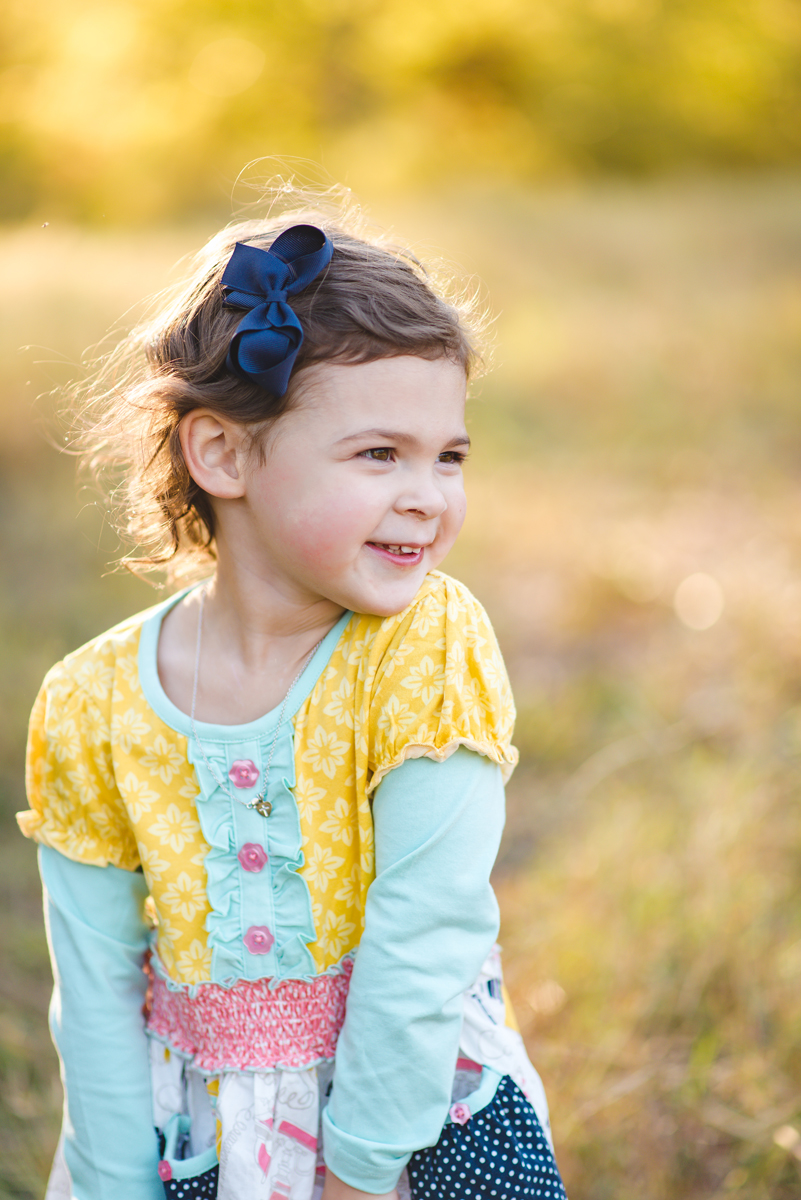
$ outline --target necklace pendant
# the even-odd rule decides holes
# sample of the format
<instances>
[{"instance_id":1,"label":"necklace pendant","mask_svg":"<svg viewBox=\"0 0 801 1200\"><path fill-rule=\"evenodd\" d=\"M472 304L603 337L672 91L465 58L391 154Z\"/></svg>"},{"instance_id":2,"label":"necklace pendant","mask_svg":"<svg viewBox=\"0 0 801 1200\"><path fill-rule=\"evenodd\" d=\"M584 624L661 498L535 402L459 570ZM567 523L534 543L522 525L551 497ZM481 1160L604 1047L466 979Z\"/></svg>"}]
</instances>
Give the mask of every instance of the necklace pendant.
<instances>
[{"instance_id":1,"label":"necklace pendant","mask_svg":"<svg viewBox=\"0 0 801 1200\"><path fill-rule=\"evenodd\" d=\"M261 816L266 818L269 817L272 811L272 803L262 796L251 802L247 807L255 809Z\"/></svg>"}]
</instances>

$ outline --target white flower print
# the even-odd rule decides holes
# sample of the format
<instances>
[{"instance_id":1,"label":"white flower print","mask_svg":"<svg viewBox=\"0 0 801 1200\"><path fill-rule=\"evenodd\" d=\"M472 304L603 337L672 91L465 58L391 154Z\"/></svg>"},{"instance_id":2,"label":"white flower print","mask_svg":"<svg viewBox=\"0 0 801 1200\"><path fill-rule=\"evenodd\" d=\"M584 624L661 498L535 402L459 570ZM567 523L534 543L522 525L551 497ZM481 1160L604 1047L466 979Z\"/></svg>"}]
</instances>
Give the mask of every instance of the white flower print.
<instances>
[{"instance_id":1,"label":"white flower print","mask_svg":"<svg viewBox=\"0 0 801 1200\"><path fill-rule=\"evenodd\" d=\"M446 601L445 610L448 622L455 622L460 615L466 612L468 607L466 598L454 590L449 588Z\"/></svg>"},{"instance_id":2,"label":"white flower print","mask_svg":"<svg viewBox=\"0 0 801 1200\"><path fill-rule=\"evenodd\" d=\"M169 870L171 864L166 860L159 857L157 850L148 848L144 843L136 843L144 873L148 881L160 882L164 872Z\"/></svg>"},{"instance_id":3,"label":"white flower print","mask_svg":"<svg viewBox=\"0 0 801 1200\"><path fill-rule=\"evenodd\" d=\"M321 948L335 959L339 959L348 944L349 938L355 929L355 924L346 920L344 915L338 915L328 910L318 941Z\"/></svg>"},{"instance_id":4,"label":"white flower print","mask_svg":"<svg viewBox=\"0 0 801 1200\"><path fill-rule=\"evenodd\" d=\"M448 684L458 688L462 685L467 669L467 664L463 646L461 642L457 641L450 646L446 659L446 680Z\"/></svg>"},{"instance_id":5,"label":"white flower print","mask_svg":"<svg viewBox=\"0 0 801 1200\"><path fill-rule=\"evenodd\" d=\"M194 773L192 775L184 778L184 781L177 793L180 797L192 800L196 799L200 793L200 788Z\"/></svg>"},{"instance_id":6,"label":"white flower print","mask_svg":"<svg viewBox=\"0 0 801 1200\"><path fill-rule=\"evenodd\" d=\"M474 677L466 682L461 691L461 701L468 719L479 724L483 722L485 714L494 711L494 706L487 696L479 680Z\"/></svg>"},{"instance_id":7,"label":"white flower print","mask_svg":"<svg viewBox=\"0 0 801 1200\"><path fill-rule=\"evenodd\" d=\"M69 758L76 758L80 751L80 742L75 721L71 718L65 718L48 730L49 740L56 758L58 762L62 763Z\"/></svg>"},{"instance_id":8,"label":"white flower print","mask_svg":"<svg viewBox=\"0 0 801 1200\"><path fill-rule=\"evenodd\" d=\"M389 738L394 734L404 732L416 719L416 715L411 710L409 705L399 701L397 696L393 694L387 703L382 707L377 724L378 731Z\"/></svg>"},{"instance_id":9,"label":"white flower print","mask_svg":"<svg viewBox=\"0 0 801 1200\"><path fill-rule=\"evenodd\" d=\"M110 740L110 732L108 724L104 716L94 705L90 704L81 714L80 719L81 734L84 742L91 746L98 746Z\"/></svg>"},{"instance_id":10,"label":"white flower print","mask_svg":"<svg viewBox=\"0 0 801 1200\"><path fill-rule=\"evenodd\" d=\"M117 667L119 672L127 685L130 692L136 695L140 690L140 683L138 669L138 663L136 655L124 656L120 656L117 660Z\"/></svg>"},{"instance_id":11,"label":"white flower print","mask_svg":"<svg viewBox=\"0 0 801 1200\"><path fill-rule=\"evenodd\" d=\"M360 867L362 872L367 875L372 874L374 865L374 839L372 826L360 829Z\"/></svg>"},{"instance_id":12,"label":"white flower print","mask_svg":"<svg viewBox=\"0 0 801 1200\"><path fill-rule=\"evenodd\" d=\"M360 898L361 886L361 873L359 865L355 865L352 869L349 875L343 878L341 885L334 895L334 900L343 902L348 908L356 906Z\"/></svg>"},{"instance_id":13,"label":"white flower print","mask_svg":"<svg viewBox=\"0 0 801 1200\"><path fill-rule=\"evenodd\" d=\"M418 667L412 668L409 674L401 682L401 686L410 691L415 698L420 698L425 705L432 702L442 690L445 680L444 669L440 666L436 665L430 656L426 655L422 658Z\"/></svg>"},{"instance_id":14,"label":"white flower print","mask_svg":"<svg viewBox=\"0 0 801 1200\"><path fill-rule=\"evenodd\" d=\"M159 794L150 788L147 782L139 779L133 772L129 772L123 780L119 782L118 787L131 820L135 823L139 822L146 813L150 812L153 803L159 802Z\"/></svg>"},{"instance_id":15,"label":"white flower print","mask_svg":"<svg viewBox=\"0 0 801 1200\"><path fill-rule=\"evenodd\" d=\"M411 630L418 632L422 638L426 638L430 630L440 624L441 617L445 614L446 609L445 605L438 603L432 596L428 596L420 606L412 622Z\"/></svg>"},{"instance_id":16,"label":"white flower print","mask_svg":"<svg viewBox=\"0 0 801 1200\"><path fill-rule=\"evenodd\" d=\"M77 762L75 770L66 772L67 778L74 787L82 804L91 804L99 795L100 790L95 776L85 762Z\"/></svg>"},{"instance_id":17,"label":"white flower print","mask_svg":"<svg viewBox=\"0 0 801 1200\"><path fill-rule=\"evenodd\" d=\"M190 983L199 983L208 980L211 973L212 951L210 947L205 945L198 939L194 939L190 945L189 949L184 951L178 956L177 965L182 977Z\"/></svg>"},{"instance_id":18,"label":"white flower print","mask_svg":"<svg viewBox=\"0 0 801 1200\"><path fill-rule=\"evenodd\" d=\"M105 700L108 696L113 683L114 675L114 668L98 659L89 659L82 664L77 671L75 677L83 690L96 699Z\"/></svg>"},{"instance_id":19,"label":"white flower print","mask_svg":"<svg viewBox=\"0 0 801 1200\"><path fill-rule=\"evenodd\" d=\"M302 819L308 821L312 820L314 813L320 808L320 800L326 796L326 790L315 785L312 779L299 778L294 789L294 793L298 809Z\"/></svg>"},{"instance_id":20,"label":"white flower print","mask_svg":"<svg viewBox=\"0 0 801 1200\"><path fill-rule=\"evenodd\" d=\"M367 656L371 647L377 635L377 629L367 634L364 638L354 640L348 652L344 657L346 662L350 665L354 665L359 664L360 668Z\"/></svg>"},{"instance_id":21,"label":"white flower print","mask_svg":"<svg viewBox=\"0 0 801 1200\"><path fill-rule=\"evenodd\" d=\"M192 879L187 872L182 871L174 882L170 883L166 889L161 893L161 902L167 906L173 914L178 914L187 922L191 921L197 912L201 911L205 906L205 889L200 881Z\"/></svg>"},{"instance_id":22,"label":"white flower print","mask_svg":"<svg viewBox=\"0 0 801 1200\"><path fill-rule=\"evenodd\" d=\"M89 813L89 818L96 827L99 833L107 842L119 838L120 830L120 813L107 806L103 805Z\"/></svg>"},{"instance_id":23,"label":"white flower print","mask_svg":"<svg viewBox=\"0 0 801 1200\"><path fill-rule=\"evenodd\" d=\"M111 745L119 746L125 755L129 755L133 745L139 745L145 735L151 731L151 726L143 720L139 712L133 706L123 713L113 713L111 727Z\"/></svg>"},{"instance_id":24,"label":"white flower print","mask_svg":"<svg viewBox=\"0 0 801 1200\"><path fill-rule=\"evenodd\" d=\"M90 832L85 817L72 817L68 837L68 843L70 851L70 857L74 857L79 860L97 854L98 848L97 840Z\"/></svg>"},{"instance_id":25,"label":"white flower print","mask_svg":"<svg viewBox=\"0 0 801 1200\"><path fill-rule=\"evenodd\" d=\"M488 686L498 692L503 693L507 686L507 678L504 666L497 657L493 655L484 659L482 665L483 676Z\"/></svg>"},{"instance_id":26,"label":"white flower print","mask_svg":"<svg viewBox=\"0 0 801 1200\"><path fill-rule=\"evenodd\" d=\"M46 799L49 812L60 824L70 825L75 808L74 796L67 792L65 783L63 779L57 778L42 791Z\"/></svg>"},{"instance_id":27,"label":"white flower print","mask_svg":"<svg viewBox=\"0 0 801 1200\"><path fill-rule=\"evenodd\" d=\"M108 743L104 743L100 750L93 755L93 761L97 771L106 787L112 791L116 785L110 749Z\"/></svg>"},{"instance_id":28,"label":"white flower print","mask_svg":"<svg viewBox=\"0 0 801 1200\"><path fill-rule=\"evenodd\" d=\"M482 634L482 627L475 623L468 623L463 627L462 632L467 646L473 653L474 658L480 662L482 658L480 651L483 646L487 644L488 639Z\"/></svg>"},{"instance_id":29,"label":"white flower print","mask_svg":"<svg viewBox=\"0 0 801 1200\"><path fill-rule=\"evenodd\" d=\"M343 765L349 744L339 738L333 733L327 733L323 726L319 724L312 738L308 740L308 748L302 756L302 761L310 764L314 772L321 771L329 778L333 778L337 767Z\"/></svg>"},{"instance_id":30,"label":"white flower print","mask_svg":"<svg viewBox=\"0 0 801 1200\"><path fill-rule=\"evenodd\" d=\"M194 841L196 835L200 830L199 824L187 813L181 811L175 803L168 805L165 812L159 815L155 823L148 827L148 831L158 837L161 845L170 847L177 855L183 851L185 845Z\"/></svg>"},{"instance_id":31,"label":"white flower print","mask_svg":"<svg viewBox=\"0 0 801 1200\"><path fill-rule=\"evenodd\" d=\"M151 776L157 776L167 785L171 783L172 779L186 764L186 759L180 752L175 744L168 741L163 735L158 734L152 746L146 746L146 753L141 760L142 765L148 769Z\"/></svg>"},{"instance_id":32,"label":"white flower print","mask_svg":"<svg viewBox=\"0 0 801 1200\"><path fill-rule=\"evenodd\" d=\"M311 699L313 704L318 704L326 686L331 679L336 677L337 673L337 668L329 664L317 682L312 692Z\"/></svg>"},{"instance_id":33,"label":"white flower print","mask_svg":"<svg viewBox=\"0 0 801 1200\"><path fill-rule=\"evenodd\" d=\"M353 684L345 677L341 682L339 687L333 692L331 701L323 709L324 714L334 718L337 725L345 724L349 728L353 728L352 706L351 702L354 690Z\"/></svg>"},{"instance_id":34,"label":"white flower print","mask_svg":"<svg viewBox=\"0 0 801 1200\"><path fill-rule=\"evenodd\" d=\"M352 808L348 799L341 797L336 800L334 807L327 811L327 819L320 827L320 831L331 835L333 842L341 841L346 846L352 845L353 831L351 816Z\"/></svg>"},{"instance_id":35,"label":"white flower print","mask_svg":"<svg viewBox=\"0 0 801 1200\"><path fill-rule=\"evenodd\" d=\"M396 667L402 666L407 658L414 648L413 644L407 645L402 644L388 650L384 656L381 665L382 672L385 677L389 677L393 674Z\"/></svg>"},{"instance_id":36,"label":"white flower print","mask_svg":"<svg viewBox=\"0 0 801 1200\"><path fill-rule=\"evenodd\" d=\"M338 868L344 864L344 858L334 855L329 848L315 844L310 855L304 872L309 882L317 891L325 892L330 881L335 878Z\"/></svg>"},{"instance_id":37,"label":"white flower print","mask_svg":"<svg viewBox=\"0 0 801 1200\"><path fill-rule=\"evenodd\" d=\"M424 722L419 725L412 738L409 744L414 745L423 745L427 746L435 742L437 732L436 728Z\"/></svg>"}]
</instances>

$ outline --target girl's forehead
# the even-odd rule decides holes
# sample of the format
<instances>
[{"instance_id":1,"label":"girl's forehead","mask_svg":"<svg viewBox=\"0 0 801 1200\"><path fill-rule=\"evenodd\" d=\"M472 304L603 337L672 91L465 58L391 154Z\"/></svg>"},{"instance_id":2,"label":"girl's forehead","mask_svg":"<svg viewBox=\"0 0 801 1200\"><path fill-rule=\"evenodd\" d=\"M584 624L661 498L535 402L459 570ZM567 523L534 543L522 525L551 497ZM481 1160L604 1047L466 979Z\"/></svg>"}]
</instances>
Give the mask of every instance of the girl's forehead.
<instances>
[{"instance_id":1,"label":"girl's forehead","mask_svg":"<svg viewBox=\"0 0 801 1200\"><path fill-rule=\"evenodd\" d=\"M339 425L372 414L404 416L413 421L425 420L436 423L448 414L463 413L466 394L466 376L463 368L448 358L426 359L409 356L401 356L354 364L324 363L307 368L298 399L300 409L314 410L319 418Z\"/></svg>"}]
</instances>

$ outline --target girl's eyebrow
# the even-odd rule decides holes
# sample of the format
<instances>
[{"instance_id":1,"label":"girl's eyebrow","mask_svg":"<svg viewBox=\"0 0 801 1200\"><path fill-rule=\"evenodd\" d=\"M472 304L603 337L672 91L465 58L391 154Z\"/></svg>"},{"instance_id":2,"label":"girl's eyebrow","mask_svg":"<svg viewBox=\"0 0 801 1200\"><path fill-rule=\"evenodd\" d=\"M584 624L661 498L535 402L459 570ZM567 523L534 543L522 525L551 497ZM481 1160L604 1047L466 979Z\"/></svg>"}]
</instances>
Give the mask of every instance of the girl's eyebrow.
<instances>
[{"instance_id":1,"label":"girl's eyebrow","mask_svg":"<svg viewBox=\"0 0 801 1200\"><path fill-rule=\"evenodd\" d=\"M403 443L412 443L418 440L414 435L405 432L373 428L349 435L338 440L337 445L348 442L362 440L368 438L375 438L390 442ZM469 448L471 444L469 436L465 433L457 435L449 440L443 448L447 450L460 446L465 446Z\"/></svg>"}]
</instances>

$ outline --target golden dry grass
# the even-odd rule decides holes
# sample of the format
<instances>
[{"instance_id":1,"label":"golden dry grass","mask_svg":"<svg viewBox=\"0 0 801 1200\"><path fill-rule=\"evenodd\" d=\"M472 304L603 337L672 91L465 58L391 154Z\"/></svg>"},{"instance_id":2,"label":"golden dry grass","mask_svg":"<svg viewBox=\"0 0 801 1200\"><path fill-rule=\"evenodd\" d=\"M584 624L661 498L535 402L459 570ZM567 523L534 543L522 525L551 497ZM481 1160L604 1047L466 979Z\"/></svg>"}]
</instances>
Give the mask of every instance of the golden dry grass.
<instances>
[{"instance_id":1,"label":"golden dry grass","mask_svg":"<svg viewBox=\"0 0 801 1200\"><path fill-rule=\"evenodd\" d=\"M470 522L448 566L475 590L495 620L516 690L522 763L509 789L509 827L497 873L508 975L521 1023L549 1093L559 1156L572 1200L792 1200L801 1190L801 957L799 771L801 760L801 439L797 411L801 317L801 181L779 178L559 193L477 195L399 202L390 215L398 227L483 275L496 310L500 360L473 405ZM60 654L151 598L144 584L99 573L113 546L93 509L77 512L71 468L32 431L29 395L68 377L71 368L16 351L20 343L44 342L51 360L75 358L127 305L165 281L170 262L198 239L189 233L114 237L38 228L3 234L3 551L6 585L0 604L5 719L0 737L5 825L0 876L6 915L0 928L0 1061L7 1080L0 1090L0 1197L39 1197L58 1124L58 1087L45 1027L48 978L32 851L14 832L7 815L21 804L21 754L25 716L42 673Z\"/></svg>"}]
</instances>

